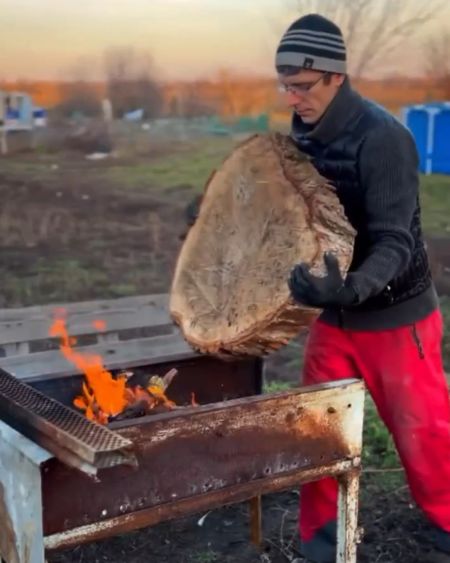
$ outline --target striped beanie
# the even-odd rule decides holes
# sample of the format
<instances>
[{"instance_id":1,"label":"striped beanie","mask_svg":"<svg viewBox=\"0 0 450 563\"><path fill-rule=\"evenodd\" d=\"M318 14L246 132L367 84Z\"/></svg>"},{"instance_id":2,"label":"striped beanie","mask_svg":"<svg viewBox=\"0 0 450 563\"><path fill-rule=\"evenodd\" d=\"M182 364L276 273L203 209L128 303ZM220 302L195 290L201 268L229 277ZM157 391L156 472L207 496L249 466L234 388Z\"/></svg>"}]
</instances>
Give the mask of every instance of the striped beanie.
<instances>
[{"instance_id":1,"label":"striped beanie","mask_svg":"<svg viewBox=\"0 0 450 563\"><path fill-rule=\"evenodd\" d=\"M276 67L289 66L313 70L344 74L346 73L346 49L341 30L336 24L318 14L309 14L298 19L292 23L283 36L276 52Z\"/></svg>"}]
</instances>

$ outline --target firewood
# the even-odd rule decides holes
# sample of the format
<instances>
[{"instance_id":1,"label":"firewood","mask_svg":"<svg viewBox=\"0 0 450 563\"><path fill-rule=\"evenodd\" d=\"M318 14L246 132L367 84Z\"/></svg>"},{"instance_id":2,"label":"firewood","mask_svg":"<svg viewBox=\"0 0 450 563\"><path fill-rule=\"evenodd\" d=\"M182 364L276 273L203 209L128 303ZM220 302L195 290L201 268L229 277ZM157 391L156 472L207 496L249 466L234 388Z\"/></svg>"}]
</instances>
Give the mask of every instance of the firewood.
<instances>
[{"instance_id":1,"label":"firewood","mask_svg":"<svg viewBox=\"0 0 450 563\"><path fill-rule=\"evenodd\" d=\"M113 417L110 417L110 422L115 421L119 421L144 416L150 413L151 409L147 401L143 400L139 400L139 401L127 406L122 412Z\"/></svg>"},{"instance_id":2,"label":"firewood","mask_svg":"<svg viewBox=\"0 0 450 563\"><path fill-rule=\"evenodd\" d=\"M297 305L290 296L287 280L292 267L299 262L308 262L313 273L320 275L324 273L323 254L328 250L336 254L343 274L347 269L351 259L355 234L343 211L334 188L317 171L307 157L299 151L289 137L276 133L252 137L234 149L210 179L204 191L198 217L183 243L176 264L170 292L170 312L173 320L180 328L186 340L196 351L221 357L238 356L262 356L282 347L301 331L307 329L318 314L318 310Z\"/></svg>"}]
</instances>

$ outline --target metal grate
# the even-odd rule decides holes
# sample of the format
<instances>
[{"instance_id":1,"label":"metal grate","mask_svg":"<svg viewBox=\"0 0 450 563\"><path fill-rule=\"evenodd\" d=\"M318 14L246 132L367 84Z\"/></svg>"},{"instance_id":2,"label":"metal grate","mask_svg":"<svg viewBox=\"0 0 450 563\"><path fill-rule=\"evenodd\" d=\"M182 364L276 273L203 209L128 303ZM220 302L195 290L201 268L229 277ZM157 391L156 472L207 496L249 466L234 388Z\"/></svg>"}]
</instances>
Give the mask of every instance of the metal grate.
<instances>
[{"instance_id":1,"label":"metal grate","mask_svg":"<svg viewBox=\"0 0 450 563\"><path fill-rule=\"evenodd\" d=\"M124 463L129 456L126 452L134 443L105 427L92 422L79 413L38 391L29 385L20 381L10 374L0 369L0 417L17 430L39 444L39 435L43 437L42 444L46 449L50 449L49 442L55 446L55 450L66 450L71 455L77 456L83 461L100 467L104 467ZM51 450L57 457L59 455Z\"/></svg>"}]
</instances>

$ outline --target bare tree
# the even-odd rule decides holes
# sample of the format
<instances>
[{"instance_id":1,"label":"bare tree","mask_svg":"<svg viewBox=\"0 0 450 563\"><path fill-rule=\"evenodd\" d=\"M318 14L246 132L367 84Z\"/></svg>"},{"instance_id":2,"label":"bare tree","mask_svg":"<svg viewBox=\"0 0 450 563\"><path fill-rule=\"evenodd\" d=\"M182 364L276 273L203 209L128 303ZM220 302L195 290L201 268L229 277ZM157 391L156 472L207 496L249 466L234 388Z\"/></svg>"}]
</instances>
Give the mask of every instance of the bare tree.
<instances>
[{"instance_id":1,"label":"bare tree","mask_svg":"<svg viewBox=\"0 0 450 563\"><path fill-rule=\"evenodd\" d=\"M208 116L216 114L216 109L208 98L201 93L201 83L198 81L184 84L180 93L178 101L177 113L172 111L172 115L179 115L190 118L191 117Z\"/></svg>"},{"instance_id":2,"label":"bare tree","mask_svg":"<svg viewBox=\"0 0 450 563\"><path fill-rule=\"evenodd\" d=\"M99 92L96 90L94 82L91 80L90 71L92 63L89 59L80 57L65 74L69 79L69 81L64 81L60 87L60 93L61 101L56 110L56 115L66 116L70 116L78 112L87 117L97 117L101 112L101 105Z\"/></svg>"},{"instance_id":3,"label":"bare tree","mask_svg":"<svg viewBox=\"0 0 450 563\"><path fill-rule=\"evenodd\" d=\"M125 112L137 109L143 109L147 117L151 118L160 115L163 107L163 97L161 88L156 78L156 74L152 58L148 53L140 53L129 47L115 47L106 51L104 58L108 92L116 116L122 116Z\"/></svg>"},{"instance_id":4,"label":"bare tree","mask_svg":"<svg viewBox=\"0 0 450 563\"><path fill-rule=\"evenodd\" d=\"M429 39L425 46L425 71L428 77L432 82L440 91L445 98L450 98L450 29L443 29Z\"/></svg>"},{"instance_id":5,"label":"bare tree","mask_svg":"<svg viewBox=\"0 0 450 563\"><path fill-rule=\"evenodd\" d=\"M287 0L289 6L294 7L296 14L319 13L330 18L340 26L343 32L348 49L350 74L358 78L371 69L380 61L395 50L405 46L409 40L422 34L427 24L438 18L441 11L446 4L445 0L314 0Z\"/></svg>"},{"instance_id":6,"label":"bare tree","mask_svg":"<svg viewBox=\"0 0 450 563\"><path fill-rule=\"evenodd\" d=\"M231 117L236 117L260 113L272 105L276 97L272 84L267 82L262 78L255 76L242 75L227 68L223 68L218 70L212 81L216 88L216 105L221 115Z\"/></svg>"}]
</instances>

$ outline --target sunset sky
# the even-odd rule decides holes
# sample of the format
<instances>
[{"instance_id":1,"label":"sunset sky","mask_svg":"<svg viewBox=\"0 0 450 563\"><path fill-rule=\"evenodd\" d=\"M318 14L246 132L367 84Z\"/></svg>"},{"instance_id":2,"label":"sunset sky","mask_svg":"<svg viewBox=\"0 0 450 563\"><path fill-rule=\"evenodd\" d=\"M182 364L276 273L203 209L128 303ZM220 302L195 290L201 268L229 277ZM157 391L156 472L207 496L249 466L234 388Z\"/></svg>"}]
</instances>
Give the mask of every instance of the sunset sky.
<instances>
[{"instance_id":1,"label":"sunset sky","mask_svg":"<svg viewBox=\"0 0 450 563\"><path fill-rule=\"evenodd\" d=\"M282 32L293 16L292 0L0 0L2 29L0 37L0 79L70 79L76 66L89 69L89 78L102 78L102 54L109 46L131 46L151 53L163 78L169 79L205 77L224 67L242 71L268 75L273 73L273 53Z\"/></svg>"}]
</instances>

